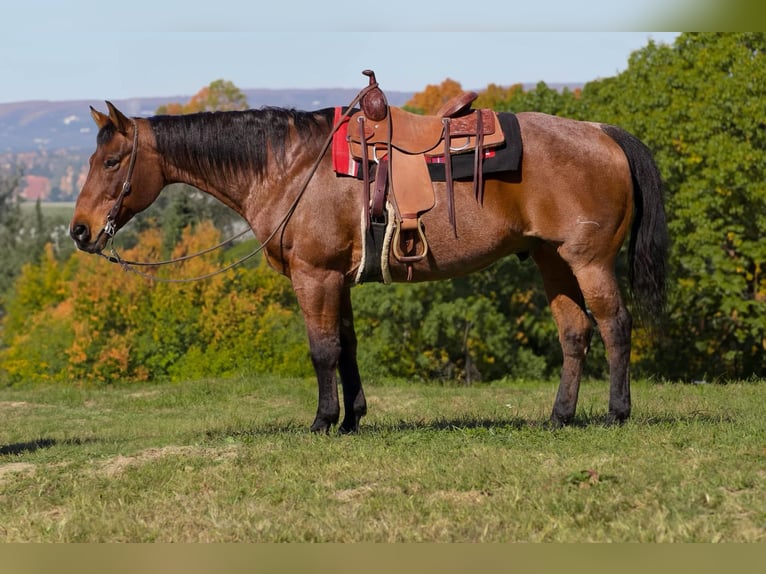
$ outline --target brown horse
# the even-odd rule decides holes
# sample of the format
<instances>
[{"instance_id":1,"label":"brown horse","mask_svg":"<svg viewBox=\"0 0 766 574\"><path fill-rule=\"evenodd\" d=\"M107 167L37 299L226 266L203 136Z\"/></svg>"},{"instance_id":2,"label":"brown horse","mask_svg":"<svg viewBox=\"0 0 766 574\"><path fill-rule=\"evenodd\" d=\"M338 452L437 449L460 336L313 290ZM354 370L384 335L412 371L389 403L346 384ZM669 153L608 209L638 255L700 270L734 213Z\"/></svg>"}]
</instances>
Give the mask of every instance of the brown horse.
<instances>
[{"instance_id":1,"label":"brown horse","mask_svg":"<svg viewBox=\"0 0 766 574\"><path fill-rule=\"evenodd\" d=\"M357 346L350 295L362 257L362 183L355 178L337 176L323 145L334 127L333 109L310 112L272 108L244 111L129 119L107 101L108 115L91 109L99 131L88 177L78 198L70 232L79 249L99 254L119 228L152 204L166 185L181 181L203 190L229 206L246 220L263 245L268 264L291 280L305 319L312 360L318 380L318 409L311 430L327 433L341 418L336 375L340 375L345 413L339 431L354 433L367 409L356 358ZM609 423L627 420L631 409L629 374L632 320L621 295L615 273L616 257L629 233L630 284L637 310L648 316L659 314L664 305L665 265L668 241L661 178L649 151L638 139L619 128L536 113L518 113L524 149L520 173L486 176L482 203L476 200L471 182L455 182L454 206L459 234L455 234L449 221L444 183L435 183L435 207L422 216L430 249L427 256L412 265L414 281L437 280L474 272L509 254L530 255L538 265L557 327L564 357L560 383L550 419L555 426L571 423L575 414L580 379L595 319L606 347L610 371ZM407 280L408 267L389 256L390 275L395 282Z\"/></svg>"}]
</instances>

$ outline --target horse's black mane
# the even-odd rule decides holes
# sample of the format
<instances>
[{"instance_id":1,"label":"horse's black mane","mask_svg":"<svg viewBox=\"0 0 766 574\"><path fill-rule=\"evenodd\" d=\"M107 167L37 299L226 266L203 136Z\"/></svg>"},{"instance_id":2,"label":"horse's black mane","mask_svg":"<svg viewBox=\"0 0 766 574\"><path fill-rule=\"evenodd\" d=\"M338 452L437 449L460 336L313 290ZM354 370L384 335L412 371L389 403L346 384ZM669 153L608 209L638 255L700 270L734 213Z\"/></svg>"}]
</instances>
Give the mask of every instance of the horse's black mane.
<instances>
[{"instance_id":1,"label":"horse's black mane","mask_svg":"<svg viewBox=\"0 0 766 574\"><path fill-rule=\"evenodd\" d=\"M159 152L166 160L183 169L198 173L227 175L243 169L249 170L259 177L264 177L267 167L269 148L278 164L284 160L286 144L291 133L290 127L294 126L299 138L306 140L321 133L333 120L333 109L328 109L311 112L273 107L265 107L256 110L217 112L206 112L176 116L160 115L148 118L154 133Z\"/></svg>"}]
</instances>

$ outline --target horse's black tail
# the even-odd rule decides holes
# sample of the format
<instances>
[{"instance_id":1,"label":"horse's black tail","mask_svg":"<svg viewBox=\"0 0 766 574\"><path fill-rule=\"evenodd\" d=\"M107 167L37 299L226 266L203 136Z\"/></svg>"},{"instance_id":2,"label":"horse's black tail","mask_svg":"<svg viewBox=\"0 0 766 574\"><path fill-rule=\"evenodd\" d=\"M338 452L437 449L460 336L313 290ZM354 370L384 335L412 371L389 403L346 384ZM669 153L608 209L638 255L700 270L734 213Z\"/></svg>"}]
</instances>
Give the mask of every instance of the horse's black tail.
<instances>
[{"instance_id":1,"label":"horse's black tail","mask_svg":"<svg viewBox=\"0 0 766 574\"><path fill-rule=\"evenodd\" d=\"M638 138L620 128L605 125L601 128L622 148L628 160L633 181L635 213L632 225L628 254L629 258L629 283L634 305L639 316L648 323L655 323L665 311L666 303L667 260L669 247L669 237L664 202L664 187L659 171L650 151Z\"/></svg>"}]
</instances>

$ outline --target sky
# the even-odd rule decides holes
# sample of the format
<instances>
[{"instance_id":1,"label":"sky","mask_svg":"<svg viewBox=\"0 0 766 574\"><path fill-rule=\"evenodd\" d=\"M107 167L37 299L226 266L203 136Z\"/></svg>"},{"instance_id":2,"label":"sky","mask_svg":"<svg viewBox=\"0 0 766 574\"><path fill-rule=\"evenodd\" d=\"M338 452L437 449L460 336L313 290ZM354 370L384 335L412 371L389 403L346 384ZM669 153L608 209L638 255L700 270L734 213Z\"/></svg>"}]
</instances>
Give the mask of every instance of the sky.
<instances>
[{"instance_id":1,"label":"sky","mask_svg":"<svg viewBox=\"0 0 766 574\"><path fill-rule=\"evenodd\" d=\"M518 3L510 0L482 0L483 11L471 11L463 7L458 19L445 2L438 14L415 3L390 0L377 11L343 1L337 7L327 0L318 12L307 12L294 2L270 3L214 0L201 6L187 0L134 0L112 9L92 0L23 0L6 3L3 9L3 28L0 38L0 103L34 100L114 100L142 97L190 96L216 79L229 80L241 89L332 88L361 88L366 82L361 70L373 68L383 89L416 92L449 78L458 81L464 89L482 89L491 83L506 86L521 82L583 82L615 75L626 69L630 54L652 40L672 44L677 32L620 31L637 19L648 23L647 16L684 0L602 1L554 0Z\"/></svg>"}]
</instances>

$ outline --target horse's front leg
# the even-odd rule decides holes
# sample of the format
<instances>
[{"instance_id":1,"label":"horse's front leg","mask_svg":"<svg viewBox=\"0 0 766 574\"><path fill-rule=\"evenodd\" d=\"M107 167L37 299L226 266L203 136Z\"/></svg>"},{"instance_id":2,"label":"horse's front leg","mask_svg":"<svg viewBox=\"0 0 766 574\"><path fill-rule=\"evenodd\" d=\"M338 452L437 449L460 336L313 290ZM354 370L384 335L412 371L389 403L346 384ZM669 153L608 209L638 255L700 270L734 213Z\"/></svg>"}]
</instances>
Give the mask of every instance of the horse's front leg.
<instances>
[{"instance_id":1,"label":"horse's front leg","mask_svg":"<svg viewBox=\"0 0 766 574\"><path fill-rule=\"evenodd\" d=\"M310 270L308 272L294 273L292 277L293 285L298 301L303 313L309 341L311 359L316 373L318 385L318 404L316 416L310 431L327 433L339 420L340 412L337 384L337 371L341 354L341 331L340 327L341 299L344 287L342 275L328 271Z\"/></svg>"},{"instance_id":2,"label":"horse's front leg","mask_svg":"<svg viewBox=\"0 0 766 574\"><path fill-rule=\"evenodd\" d=\"M343 391L344 413L344 418L339 430L343 433L349 433L358 432L360 418L367 413L366 400L363 391L357 361L357 342L353 320L350 287L344 287L341 296L341 322L340 326L341 344L341 353L339 361L339 369Z\"/></svg>"}]
</instances>

